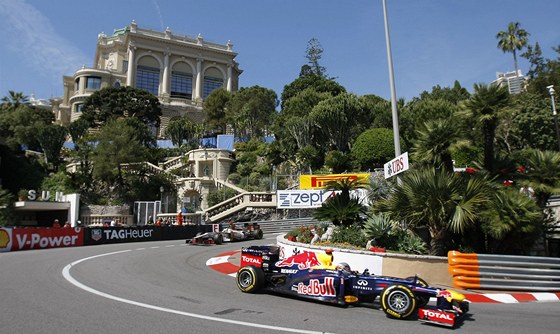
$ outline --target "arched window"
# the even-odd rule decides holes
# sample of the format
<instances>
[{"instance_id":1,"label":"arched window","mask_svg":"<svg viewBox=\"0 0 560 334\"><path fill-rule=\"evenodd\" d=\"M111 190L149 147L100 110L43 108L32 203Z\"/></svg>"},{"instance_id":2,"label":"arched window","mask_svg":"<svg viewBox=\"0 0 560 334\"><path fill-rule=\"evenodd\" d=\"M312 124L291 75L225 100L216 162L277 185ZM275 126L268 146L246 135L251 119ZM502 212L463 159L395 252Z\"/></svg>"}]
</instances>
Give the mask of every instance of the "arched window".
<instances>
[{"instance_id":1,"label":"arched window","mask_svg":"<svg viewBox=\"0 0 560 334\"><path fill-rule=\"evenodd\" d=\"M159 64L155 58L151 57L142 57L139 61L137 67L136 88L145 90L151 93L157 97L159 93L159 83L160 73Z\"/></svg>"},{"instance_id":2,"label":"arched window","mask_svg":"<svg viewBox=\"0 0 560 334\"><path fill-rule=\"evenodd\" d=\"M179 62L173 66L171 77L171 97L181 98L192 99L192 95L193 79L192 71L189 65L183 62Z\"/></svg>"},{"instance_id":3,"label":"arched window","mask_svg":"<svg viewBox=\"0 0 560 334\"><path fill-rule=\"evenodd\" d=\"M205 71L204 79L203 92L203 96L204 100L213 90L223 87L223 83L224 81L221 73L218 69L214 68L210 68Z\"/></svg>"}]
</instances>

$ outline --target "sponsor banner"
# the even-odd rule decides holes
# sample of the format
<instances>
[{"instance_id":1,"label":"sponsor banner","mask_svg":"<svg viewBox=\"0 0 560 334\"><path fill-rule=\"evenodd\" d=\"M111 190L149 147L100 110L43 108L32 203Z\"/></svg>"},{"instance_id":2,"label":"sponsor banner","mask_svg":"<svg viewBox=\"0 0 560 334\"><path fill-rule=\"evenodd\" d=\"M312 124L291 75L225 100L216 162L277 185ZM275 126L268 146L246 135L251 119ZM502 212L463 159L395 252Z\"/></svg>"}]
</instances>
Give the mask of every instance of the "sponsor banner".
<instances>
[{"instance_id":1,"label":"sponsor banner","mask_svg":"<svg viewBox=\"0 0 560 334\"><path fill-rule=\"evenodd\" d=\"M11 244L12 242L12 251L36 249L82 246L84 245L84 228L14 228L12 231Z\"/></svg>"},{"instance_id":2,"label":"sponsor banner","mask_svg":"<svg viewBox=\"0 0 560 334\"><path fill-rule=\"evenodd\" d=\"M408 152L404 152L406 153L400 155L387 163L384 166L384 175L385 179L389 178L400 173L409 169L409 167Z\"/></svg>"},{"instance_id":3,"label":"sponsor banner","mask_svg":"<svg viewBox=\"0 0 560 334\"><path fill-rule=\"evenodd\" d=\"M367 181L369 178L369 174L365 173L361 174L341 174L319 175L300 175L300 189L323 189L328 182L343 179L352 179L350 180L358 179L362 179L362 181Z\"/></svg>"},{"instance_id":4,"label":"sponsor banner","mask_svg":"<svg viewBox=\"0 0 560 334\"><path fill-rule=\"evenodd\" d=\"M85 240L87 245L98 244L116 243L129 242L162 240L162 235L160 231L163 229L167 229L169 227L163 227L159 228L151 227L125 228L121 227L102 227L98 228L88 228L86 232L86 236Z\"/></svg>"},{"instance_id":5,"label":"sponsor banner","mask_svg":"<svg viewBox=\"0 0 560 334\"><path fill-rule=\"evenodd\" d=\"M291 209L314 208L318 208L331 196L337 192L332 191L316 190L277 190L277 208L282 209Z\"/></svg>"},{"instance_id":6,"label":"sponsor banner","mask_svg":"<svg viewBox=\"0 0 560 334\"><path fill-rule=\"evenodd\" d=\"M0 228L0 252L7 252L11 251L12 245L12 229L10 228Z\"/></svg>"}]
</instances>

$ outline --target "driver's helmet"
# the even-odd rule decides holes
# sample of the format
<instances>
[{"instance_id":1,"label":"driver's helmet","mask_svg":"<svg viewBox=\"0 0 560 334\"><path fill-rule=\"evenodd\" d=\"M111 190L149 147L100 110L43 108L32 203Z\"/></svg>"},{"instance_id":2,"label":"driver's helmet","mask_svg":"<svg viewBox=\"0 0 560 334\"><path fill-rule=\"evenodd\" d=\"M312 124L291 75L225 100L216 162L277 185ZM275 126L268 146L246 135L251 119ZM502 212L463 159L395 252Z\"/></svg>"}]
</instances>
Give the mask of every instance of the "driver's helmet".
<instances>
[{"instance_id":1,"label":"driver's helmet","mask_svg":"<svg viewBox=\"0 0 560 334\"><path fill-rule=\"evenodd\" d=\"M342 262L338 264L337 263L336 269L340 271L351 272L351 268L350 268L349 264L345 263L346 262Z\"/></svg>"}]
</instances>

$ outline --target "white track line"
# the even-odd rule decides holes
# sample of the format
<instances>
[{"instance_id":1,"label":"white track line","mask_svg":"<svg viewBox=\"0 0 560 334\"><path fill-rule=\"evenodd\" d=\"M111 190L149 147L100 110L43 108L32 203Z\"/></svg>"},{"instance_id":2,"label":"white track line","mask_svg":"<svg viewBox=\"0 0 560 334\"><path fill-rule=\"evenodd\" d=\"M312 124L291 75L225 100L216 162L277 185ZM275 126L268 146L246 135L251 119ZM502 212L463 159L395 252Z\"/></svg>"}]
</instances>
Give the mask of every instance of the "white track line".
<instances>
[{"instance_id":1,"label":"white track line","mask_svg":"<svg viewBox=\"0 0 560 334\"><path fill-rule=\"evenodd\" d=\"M82 262L96 258L130 252L129 250L107 253L84 258L73 262L64 267L62 274L65 279L72 284L81 289L88 292L105 298L124 303L157 311L179 315L206 320L243 326L273 330L294 333L317 334L328 334L330 333L305 330L283 327L266 325L240 321L225 319L203 315L187 312L166 308L139 302L111 295L92 288L83 284L72 277L70 273L71 268ZM150 247L154 249L158 247Z\"/></svg>"}]
</instances>

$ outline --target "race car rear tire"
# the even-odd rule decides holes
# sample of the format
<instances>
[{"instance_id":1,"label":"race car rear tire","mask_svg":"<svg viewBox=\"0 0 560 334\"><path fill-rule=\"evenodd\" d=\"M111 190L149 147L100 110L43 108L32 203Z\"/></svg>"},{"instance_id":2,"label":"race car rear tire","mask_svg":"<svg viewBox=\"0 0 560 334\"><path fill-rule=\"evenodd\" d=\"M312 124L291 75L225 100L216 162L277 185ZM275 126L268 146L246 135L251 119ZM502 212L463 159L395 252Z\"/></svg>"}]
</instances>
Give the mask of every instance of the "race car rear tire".
<instances>
[{"instance_id":1,"label":"race car rear tire","mask_svg":"<svg viewBox=\"0 0 560 334\"><path fill-rule=\"evenodd\" d=\"M396 319L405 319L411 316L414 312L416 308L416 299L412 290L405 286L401 285L391 285L384 289L381 295L381 307L388 317Z\"/></svg>"},{"instance_id":2,"label":"race car rear tire","mask_svg":"<svg viewBox=\"0 0 560 334\"><path fill-rule=\"evenodd\" d=\"M264 283L264 274L262 270L254 266L246 266L239 269L237 273L236 280L237 285L239 289L243 292L250 293L258 291L262 287Z\"/></svg>"},{"instance_id":3,"label":"race car rear tire","mask_svg":"<svg viewBox=\"0 0 560 334\"><path fill-rule=\"evenodd\" d=\"M213 238L214 239L214 243L217 245L219 245L223 243L223 237L221 233L216 233Z\"/></svg>"},{"instance_id":4,"label":"race car rear tire","mask_svg":"<svg viewBox=\"0 0 560 334\"><path fill-rule=\"evenodd\" d=\"M255 231L255 239L262 239L263 237L263 231L260 229L259 229Z\"/></svg>"},{"instance_id":5,"label":"race car rear tire","mask_svg":"<svg viewBox=\"0 0 560 334\"><path fill-rule=\"evenodd\" d=\"M429 303L430 297L425 295L419 296L421 295L416 295L417 306L418 308L422 308L423 307ZM427 287L429 286L427 282L421 278L420 277L416 277L417 283L423 287ZM415 276L405 278L408 280L412 280L415 279Z\"/></svg>"}]
</instances>

